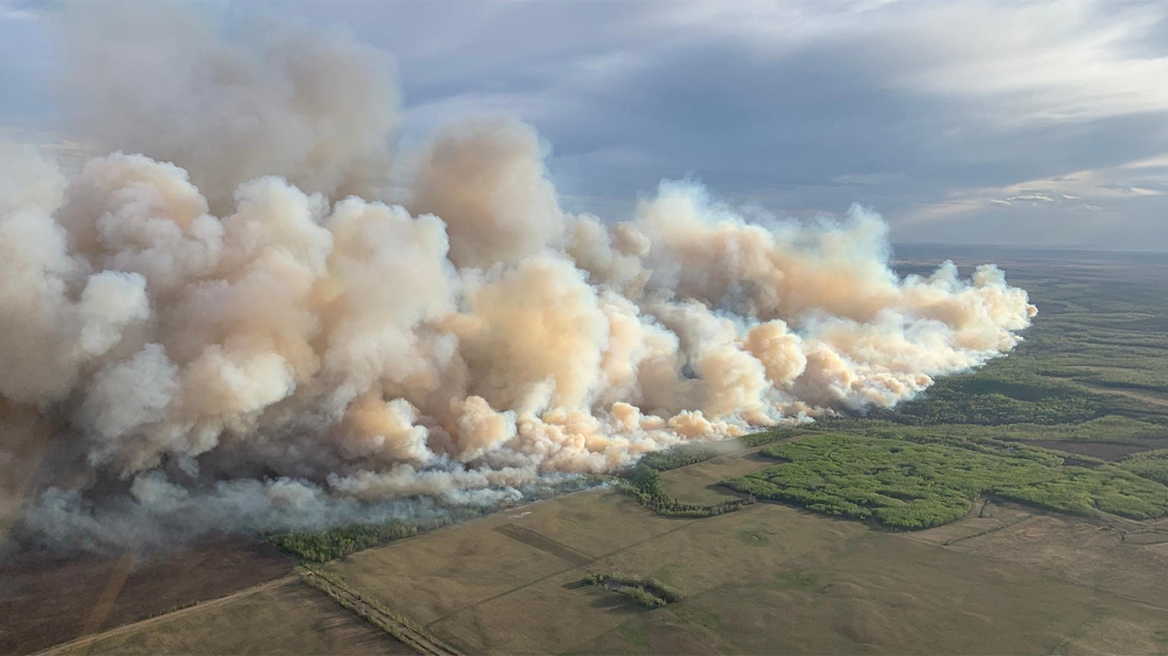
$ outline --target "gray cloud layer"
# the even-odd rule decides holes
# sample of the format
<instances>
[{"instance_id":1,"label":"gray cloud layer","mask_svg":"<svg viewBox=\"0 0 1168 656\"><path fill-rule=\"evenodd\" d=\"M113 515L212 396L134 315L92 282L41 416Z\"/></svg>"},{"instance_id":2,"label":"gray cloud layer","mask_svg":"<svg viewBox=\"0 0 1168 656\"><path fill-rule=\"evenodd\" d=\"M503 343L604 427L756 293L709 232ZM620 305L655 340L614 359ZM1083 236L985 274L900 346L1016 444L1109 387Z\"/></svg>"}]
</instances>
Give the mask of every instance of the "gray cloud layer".
<instances>
[{"instance_id":1,"label":"gray cloud layer","mask_svg":"<svg viewBox=\"0 0 1168 656\"><path fill-rule=\"evenodd\" d=\"M364 41L396 56L405 75L404 140L415 144L440 124L483 111L517 115L557 146L548 164L567 209L629 216L634 196L652 189L658 179L694 175L739 202L755 202L775 213L806 217L823 213L840 216L851 201L879 207L889 219L894 240L1151 248L1164 241L1168 166L1129 166L1168 155L1168 46L1164 4L1096 1L1016 2L528 2L352 2L203 5L231 24L252 21L266 12L302 14L318 24L344 23ZM0 121L69 135L79 126L53 120L51 80L67 59L50 26L60 6L0 2L0 81L9 92L0 108ZM1054 197L1053 204L1003 203L1018 187ZM268 85L295 71L238 71ZM245 95L220 105L222 114L247 116ZM175 73L196 75L180 60Z\"/></svg>"},{"instance_id":2,"label":"gray cloud layer","mask_svg":"<svg viewBox=\"0 0 1168 656\"><path fill-rule=\"evenodd\" d=\"M627 212L631 196L653 188L657 178L694 175L738 200L759 202L775 212L805 216L843 212L850 200L876 206L891 220L894 240L1151 248L1168 236L1161 219L1167 206L1159 196L1109 192L1097 179L1163 193L1168 190L1168 169L1161 165L1134 171L1122 166L1168 154L1168 45L1164 4L1095 2L820 2L516 3L420 3L293 5L306 15L347 19L363 37L396 53L404 75L407 129L419 132L454 116L489 108L516 113L537 127L557 148L549 165L570 207ZM1064 190L1083 199L1038 206L994 204L1022 184L1038 192ZM1095 171L1079 185L1054 185L1050 181Z\"/></svg>"}]
</instances>

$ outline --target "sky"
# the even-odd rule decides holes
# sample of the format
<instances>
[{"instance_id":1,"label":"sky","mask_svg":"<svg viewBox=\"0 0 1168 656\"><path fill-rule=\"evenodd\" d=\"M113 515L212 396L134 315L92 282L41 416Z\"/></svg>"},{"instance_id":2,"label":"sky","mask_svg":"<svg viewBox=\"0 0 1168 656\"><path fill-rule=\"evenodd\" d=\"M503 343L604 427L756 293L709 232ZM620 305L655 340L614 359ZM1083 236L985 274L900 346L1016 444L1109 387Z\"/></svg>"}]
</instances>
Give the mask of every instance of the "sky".
<instances>
[{"instance_id":1,"label":"sky","mask_svg":"<svg viewBox=\"0 0 1168 656\"><path fill-rule=\"evenodd\" d=\"M893 242L983 244L1168 251L1168 3L1110 2L890 2L881 0L789 2L446 1L431 2L288 2L215 5L229 18L262 12L291 15L319 25L337 24L392 56L404 101L400 141L405 151L443 123L472 115L512 115L532 124L551 147L549 167L567 210L591 211L613 221L626 219L638 197L652 193L661 179L698 179L725 201L805 220L844 214L853 202L870 207L886 217ZM62 125L58 96L62 65L51 16L58 6L0 0L0 128L29 140L67 142L77 137Z\"/></svg>"}]
</instances>

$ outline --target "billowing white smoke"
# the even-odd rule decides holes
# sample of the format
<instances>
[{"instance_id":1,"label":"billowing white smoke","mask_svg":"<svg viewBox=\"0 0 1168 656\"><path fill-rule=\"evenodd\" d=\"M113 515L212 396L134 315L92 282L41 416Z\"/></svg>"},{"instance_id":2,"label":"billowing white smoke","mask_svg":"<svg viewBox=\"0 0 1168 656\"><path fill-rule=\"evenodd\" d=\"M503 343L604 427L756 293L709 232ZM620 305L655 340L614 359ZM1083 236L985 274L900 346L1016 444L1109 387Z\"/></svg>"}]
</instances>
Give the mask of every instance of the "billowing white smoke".
<instances>
[{"instance_id":1,"label":"billowing white smoke","mask_svg":"<svg viewBox=\"0 0 1168 656\"><path fill-rule=\"evenodd\" d=\"M25 521L56 540L95 545L156 539L178 516L185 531L302 526L444 504L480 504L518 497L524 489L625 466L644 453L690 440L713 440L833 412L892 406L930 386L934 376L968 369L1012 348L1036 310L991 264L963 282L949 263L928 277L899 278L889 267L885 224L871 211L854 206L845 221L806 226L791 222L750 223L695 184L666 182L624 222L564 212L542 164L546 149L530 127L509 121L454 125L434 138L411 175L412 195L405 208L343 194L386 176L394 94L377 70L379 56L342 38L287 31L256 49L230 45L200 23L167 12L149 23L102 20L73 24L77 47L108 44L111 25L120 40L110 56L133 75L111 77L95 64L82 70L99 119L119 115L100 136L156 156L117 153L92 160L69 182L30 149L7 145L0 152L0 404L6 426L0 456L9 498L27 495ZM142 51L181 53L178 79L146 90L137 75L162 64L139 60Z\"/></svg>"}]
</instances>

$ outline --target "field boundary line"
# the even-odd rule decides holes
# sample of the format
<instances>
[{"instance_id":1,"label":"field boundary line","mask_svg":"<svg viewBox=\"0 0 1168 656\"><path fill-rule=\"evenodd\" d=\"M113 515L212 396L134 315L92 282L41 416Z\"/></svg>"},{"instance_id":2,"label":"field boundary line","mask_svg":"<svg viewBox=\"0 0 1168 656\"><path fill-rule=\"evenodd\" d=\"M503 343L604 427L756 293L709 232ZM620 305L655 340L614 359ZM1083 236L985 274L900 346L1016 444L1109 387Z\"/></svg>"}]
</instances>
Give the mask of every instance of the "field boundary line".
<instances>
[{"instance_id":1,"label":"field boundary line","mask_svg":"<svg viewBox=\"0 0 1168 656\"><path fill-rule=\"evenodd\" d=\"M422 629L417 628L409 621L381 607L376 603L365 600L362 595L335 576L329 576L315 570L303 570L301 577L304 582L324 592L340 606L376 626L423 656L461 656L460 652Z\"/></svg>"},{"instance_id":2,"label":"field boundary line","mask_svg":"<svg viewBox=\"0 0 1168 656\"><path fill-rule=\"evenodd\" d=\"M194 611L220 605L233 600L278 587L285 584L295 582L301 578L296 574L289 575L234 592L224 596L194 603L190 605L135 622L121 625L102 632L81 636L67 642L57 644L40 651L34 652L33 656L48 656L58 654L70 649L88 646L97 641L163 622Z\"/></svg>"},{"instance_id":3,"label":"field boundary line","mask_svg":"<svg viewBox=\"0 0 1168 656\"><path fill-rule=\"evenodd\" d=\"M937 543L913 536L908 536L920 542L943 547L948 547L956 543L992 534L1021 524L1034 519L1035 515L1029 515L1009 523L986 529L979 532L964 536L953 538L942 543Z\"/></svg>"}]
</instances>

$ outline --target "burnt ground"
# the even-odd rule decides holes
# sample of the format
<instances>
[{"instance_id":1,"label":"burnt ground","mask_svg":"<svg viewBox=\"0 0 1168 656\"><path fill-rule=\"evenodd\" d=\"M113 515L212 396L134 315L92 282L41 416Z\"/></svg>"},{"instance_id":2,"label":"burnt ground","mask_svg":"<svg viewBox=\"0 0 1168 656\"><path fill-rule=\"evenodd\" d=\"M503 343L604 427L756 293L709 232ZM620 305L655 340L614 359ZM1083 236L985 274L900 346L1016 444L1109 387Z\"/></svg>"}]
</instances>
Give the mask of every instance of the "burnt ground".
<instances>
[{"instance_id":1,"label":"burnt ground","mask_svg":"<svg viewBox=\"0 0 1168 656\"><path fill-rule=\"evenodd\" d=\"M0 654L27 654L88 634L151 617L175 609L236 592L292 573L293 561L272 546L252 538L234 537L214 537L153 557L126 554L120 557L64 556L53 554L25 554L10 556L0 566Z\"/></svg>"}]
</instances>

